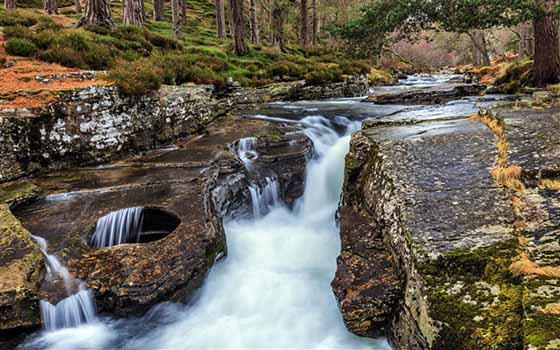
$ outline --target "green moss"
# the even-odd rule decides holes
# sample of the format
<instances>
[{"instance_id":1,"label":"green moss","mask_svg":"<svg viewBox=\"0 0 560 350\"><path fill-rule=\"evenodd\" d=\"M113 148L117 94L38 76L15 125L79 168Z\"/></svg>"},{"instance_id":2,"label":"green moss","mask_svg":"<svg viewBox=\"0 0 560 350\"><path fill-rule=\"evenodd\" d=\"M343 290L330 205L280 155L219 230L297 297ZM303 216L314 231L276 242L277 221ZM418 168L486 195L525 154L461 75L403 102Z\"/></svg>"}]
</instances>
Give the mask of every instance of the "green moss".
<instances>
[{"instance_id":1,"label":"green moss","mask_svg":"<svg viewBox=\"0 0 560 350\"><path fill-rule=\"evenodd\" d=\"M427 291L431 317L443 323L433 348L440 350L452 349L457 350L486 350L490 349L501 350L523 350L523 312L522 295L523 288L519 279L510 273L509 266L516 253L516 241L512 240L491 247L474 250L457 249L420 266L419 271L427 283Z\"/></svg>"},{"instance_id":2,"label":"green moss","mask_svg":"<svg viewBox=\"0 0 560 350\"><path fill-rule=\"evenodd\" d=\"M14 206L27 202L37 197L39 193L38 187L34 185L31 181L27 180L18 180L16 181L4 183L0 185L0 203L4 203L9 205L13 207Z\"/></svg>"},{"instance_id":3,"label":"green moss","mask_svg":"<svg viewBox=\"0 0 560 350\"><path fill-rule=\"evenodd\" d=\"M559 315L539 313L532 314L526 319L524 329L526 344L534 346L538 350L545 350L547 346L551 341L560 339L560 319Z\"/></svg>"}]
</instances>

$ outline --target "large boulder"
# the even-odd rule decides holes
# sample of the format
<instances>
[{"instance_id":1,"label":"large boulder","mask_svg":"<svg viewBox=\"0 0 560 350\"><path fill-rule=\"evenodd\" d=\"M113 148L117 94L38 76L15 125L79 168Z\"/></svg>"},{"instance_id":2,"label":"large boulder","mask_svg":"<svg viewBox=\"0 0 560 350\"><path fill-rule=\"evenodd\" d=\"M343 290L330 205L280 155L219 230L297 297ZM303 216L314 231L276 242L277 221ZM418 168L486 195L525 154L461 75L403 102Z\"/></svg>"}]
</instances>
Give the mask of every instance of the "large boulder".
<instances>
[{"instance_id":1,"label":"large boulder","mask_svg":"<svg viewBox=\"0 0 560 350\"><path fill-rule=\"evenodd\" d=\"M483 85L473 84L455 84L447 84L439 86L416 88L418 87L392 90L388 91L382 90L376 90L363 101L381 104L437 104L444 103L467 96L479 95L485 88Z\"/></svg>"}]
</instances>

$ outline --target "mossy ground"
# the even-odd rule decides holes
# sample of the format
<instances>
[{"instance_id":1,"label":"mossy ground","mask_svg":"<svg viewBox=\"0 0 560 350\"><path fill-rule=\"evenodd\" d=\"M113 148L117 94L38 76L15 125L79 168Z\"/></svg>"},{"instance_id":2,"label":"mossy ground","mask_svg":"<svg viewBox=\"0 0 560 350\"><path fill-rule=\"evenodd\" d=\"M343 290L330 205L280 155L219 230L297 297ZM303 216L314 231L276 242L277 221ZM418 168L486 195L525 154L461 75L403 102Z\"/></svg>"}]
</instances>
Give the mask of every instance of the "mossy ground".
<instances>
[{"instance_id":1,"label":"mossy ground","mask_svg":"<svg viewBox=\"0 0 560 350\"><path fill-rule=\"evenodd\" d=\"M490 247L473 250L456 250L423 264L419 269L427 284L428 300L433 318L442 322L440 331L432 347L439 350L452 349L476 350L474 349L519 350L523 349L523 335L522 331L523 309L522 299L523 291L520 280L509 271L509 266L517 251L516 239Z\"/></svg>"}]
</instances>

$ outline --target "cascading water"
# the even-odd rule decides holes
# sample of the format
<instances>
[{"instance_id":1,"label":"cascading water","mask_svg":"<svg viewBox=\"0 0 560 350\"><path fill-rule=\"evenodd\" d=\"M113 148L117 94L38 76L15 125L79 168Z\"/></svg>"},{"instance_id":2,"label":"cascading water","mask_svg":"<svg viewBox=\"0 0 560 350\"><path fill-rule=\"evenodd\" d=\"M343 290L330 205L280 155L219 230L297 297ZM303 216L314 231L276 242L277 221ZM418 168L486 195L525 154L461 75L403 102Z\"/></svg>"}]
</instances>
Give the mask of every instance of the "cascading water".
<instances>
[{"instance_id":1,"label":"cascading water","mask_svg":"<svg viewBox=\"0 0 560 350\"><path fill-rule=\"evenodd\" d=\"M291 210L280 201L274 178L269 178L261 190L253 189L258 210L262 210L261 203L266 204L268 213L263 210L251 220L235 220L226 224L228 243L228 257L212 269L195 304L188 306L161 304L143 318L124 321L105 321L104 327L87 328L87 335L82 343L75 341L81 332L86 332L83 327L70 329L58 335L43 336L26 346L36 349L74 349L78 348L145 350L286 348L293 349L390 349L386 341L360 338L349 333L345 327L330 285L336 269L336 259L340 251L340 242L335 217L344 175L344 157L348 150L350 133L360 125L343 118L332 121L319 116L301 119L307 135L312 139L317 155L308 162L305 194ZM252 148L245 143L243 153ZM246 159L254 159L255 154Z\"/></svg>"},{"instance_id":2,"label":"cascading water","mask_svg":"<svg viewBox=\"0 0 560 350\"><path fill-rule=\"evenodd\" d=\"M256 148L256 138L252 137L245 138L239 139L237 151L238 155L241 160L245 165L248 170L254 161L258 158L258 154Z\"/></svg>"},{"instance_id":3,"label":"cascading water","mask_svg":"<svg viewBox=\"0 0 560 350\"><path fill-rule=\"evenodd\" d=\"M104 247L108 247L120 244L138 242L141 235L143 215L143 207L131 207L112 212L104 216L97 221L96 229L90 240L90 245L97 248Z\"/></svg>"},{"instance_id":4,"label":"cascading water","mask_svg":"<svg viewBox=\"0 0 560 350\"><path fill-rule=\"evenodd\" d=\"M43 238L31 235L38 244L46 260L47 282L52 282L59 277L63 279L65 291L67 296L56 304L53 304L45 300L40 300L40 305L41 315L45 329L49 331L78 326L95 321L96 317L95 305L91 291L85 288L85 284L82 282L73 278L69 272L60 262L56 256L47 253L48 246L47 241Z\"/></svg>"},{"instance_id":5,"label":"cascading water","mask_svg":"<svg viewBox=\"0 0 560 350\"><path fill-rule=\"evenodd\" d=\"M281 205L282 201L281 202L278 180L274 177L266 177L265 179L266 185L261 189L257 184L253 184L249 186L249 190L251 195L252 205L252 210L254 218L260 218L264 215L268 213L272 209L277 206Z\"/></svg>"}]
</instances>

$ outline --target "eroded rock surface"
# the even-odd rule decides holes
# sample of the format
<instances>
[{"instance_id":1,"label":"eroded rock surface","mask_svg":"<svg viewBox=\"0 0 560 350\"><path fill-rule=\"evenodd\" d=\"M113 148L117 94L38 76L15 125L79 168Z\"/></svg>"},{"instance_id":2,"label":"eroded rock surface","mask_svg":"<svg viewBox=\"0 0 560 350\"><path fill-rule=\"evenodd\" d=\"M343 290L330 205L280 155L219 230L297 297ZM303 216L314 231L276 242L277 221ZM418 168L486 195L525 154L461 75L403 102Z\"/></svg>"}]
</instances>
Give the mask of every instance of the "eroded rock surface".
<instances>
[{"instance_id":1,"label":"eroded rock surface","mask_svg":"<svg viewBox=\"0 0 560 350\"><path fill-rule=\"evenodd\" d=\"M392 122L366 122L364 129L353 136L347 162L346 178L341 215L342 227L341 237L352 237L359 242L363 236L378 237L374 246L383 253L366 255L364 266L370 265L373 272L368 278L380 284L377 289L386 292L375 295L375 303L396 311L385 314L385 322L389 324L388 336L398 349L462 349L519 348L518 332L521 328L521 290L508 268L515 255L516 240L512 225L514 219L509 192L497 185L491 175L496 155L496 140L494 134L483 124L464 117L450 118ZM402 296L396 304L390 291L396 286L393 275L402 282ZM350 225L356 220L354 211L366 213L369 226ZM342 257L349 255L364 257L354 245L343 245ZM349 322L356 313L353 309L345 318L351 330L362 333L360 322ZM348 263L338 267L337 279L345 280ZM394 263L381 269L375 267L381 256ZM368 307L366 303L360 312L367 316ZM352 292L359 284L347 289ZM337 293L343 301L345 296Z\"/></svg>"},{"instance_id":2,"label":"eroded rock surface","mask_svg":"<svg viewBox=\"0 0 560 350\"><path fill-rule=\"evenodd\" d=\"M258 146L262 153L261 161L281 169L285 163L285 174L279 173L295 181L304 177L306 160L312 152L311 142L294 128L269 124L268 122L228 118L212 126L206 135L183 140L175 146L152 151L140 156L97 168L84 168L55 172L33 179L33 184L50 195L16 209L16 214L30 232L46 239L49 244L49 253L59 256L75 277L84 281L94 294L99 311L125 316L131 313L138 313L159 302L170 300L187 301L200 286L213 263L227 253L223 221L232 216L250 215L250 197L248 190L249 175L235 153L229 146L242 137L258 135ZM92 249L87 243L98 219L115 210L137 206L160 209L175 214L180 220L180 224L172 233L157 241L139 244L123 244L107 248ZM54 303L61 298L46 287L45 281L37 280L37 285L31 291ZM38 319L38 302L34 299L34 307L26 309ZM302 183L294 187L297 193L304 187Z\"/></svg>"},{"instance_id":3,"label":"eroded rock surface","mask_svg":"<svg viewBox=\"0 0 560 350\"><path fill-rule=\"evenodd\" d=\"M399 90L394 90L388 91L378 90L368 96L366 102L373 102L379 104L434 104L443 103L466 96L478 95L484 90L484 86L476 84L448 84L440 86L413 88L407 88Z\"/></svg>"}]
</instances>

